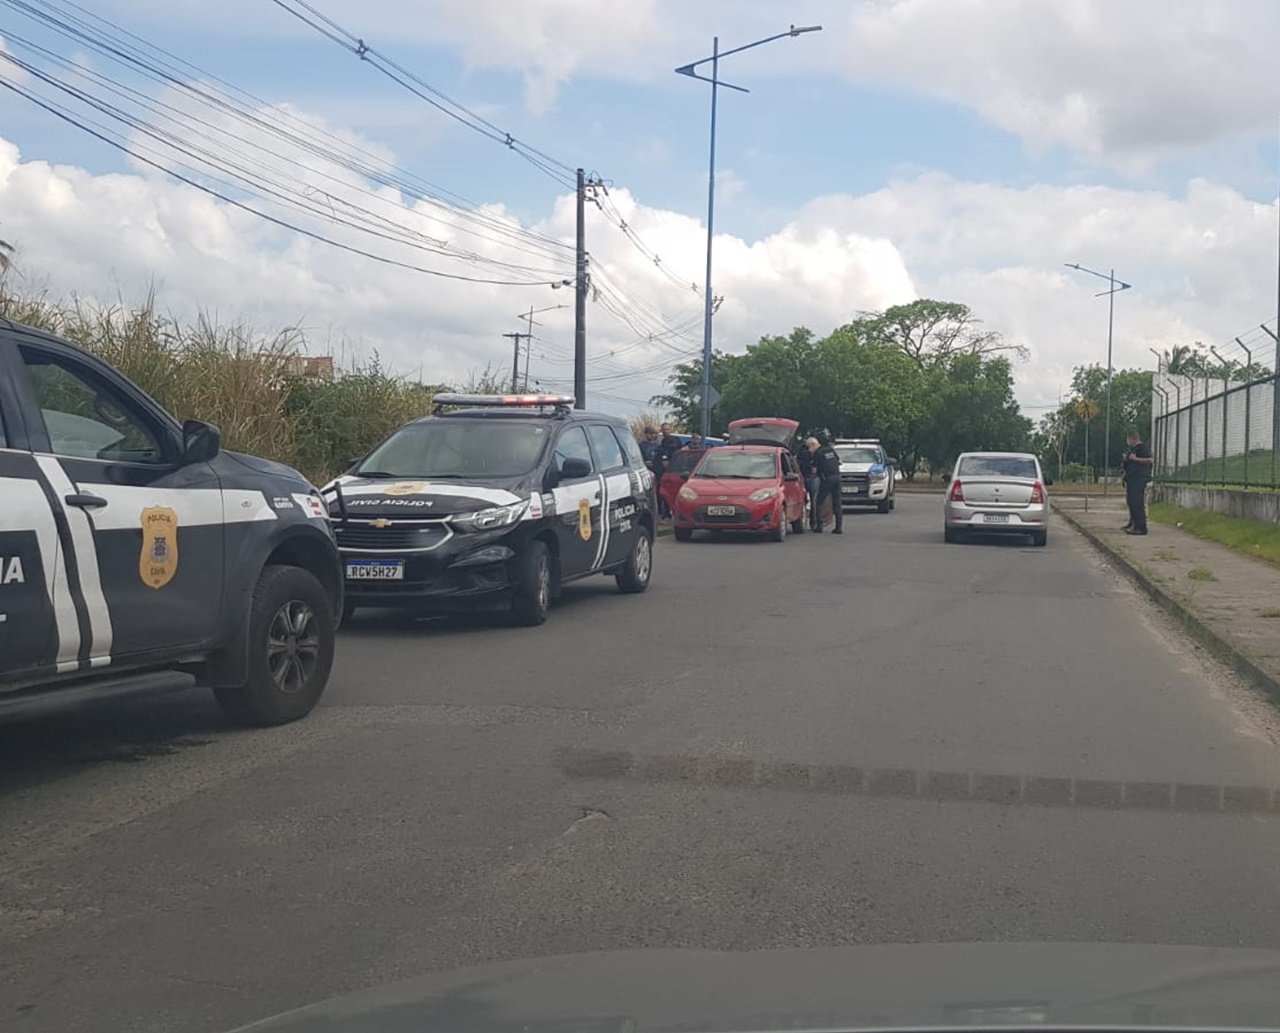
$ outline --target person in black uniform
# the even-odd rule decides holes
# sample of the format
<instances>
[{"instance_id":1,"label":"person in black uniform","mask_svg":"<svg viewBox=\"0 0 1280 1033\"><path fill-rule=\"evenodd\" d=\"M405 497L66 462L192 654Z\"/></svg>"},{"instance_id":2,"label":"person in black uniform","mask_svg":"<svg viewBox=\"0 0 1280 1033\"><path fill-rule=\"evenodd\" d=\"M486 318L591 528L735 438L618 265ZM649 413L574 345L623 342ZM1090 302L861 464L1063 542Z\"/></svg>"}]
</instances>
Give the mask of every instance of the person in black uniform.
<instances>
[{"instance_id":1,"label":"person in black uniform","mask_svg":"<svg viewBox=\"0 0 1280 1033\"><path fill-rule=\"evenodd\" d=\"M1152 476L1154 460L1150 446L1142 442L1140 433L1134 428L1130 428L1127 434L1128 449L1123 462L1123 476L1129 513L1129 523L1122 529L1129 535L1144 535L1148 534L1145 504L1146 487Z\"/></svg>"},{"instance_id":2,"label":"person in black uniform","mask_svg":"<svg viewBox=\"0 0 1280 1033\"><path fill-rule=\"evenodd\" d=\"M831 498L835 525L833 533L842 535L843 509L840 478L840 458L830 441L826 441L814 454L813 459L820 482L818 505L819 512L823 502L829 497ZM820 534L822 530L820 523L816 530Z\"/></svg>"},{"instance_id":3,"label":"person in black uniform","mask_svg":"<svg viewBox=\"0 0 1280 1033\"><path fill-rule=\"evenodd\" d=\"M671 516L670 508L665 498L660 491L662 478L674 455L680 448L680 441L674 434L670 424L665 422L661 426L661 436L652 454L652 469L658 489L659 516L664 519Z\"/></svg>"}]
</instances>

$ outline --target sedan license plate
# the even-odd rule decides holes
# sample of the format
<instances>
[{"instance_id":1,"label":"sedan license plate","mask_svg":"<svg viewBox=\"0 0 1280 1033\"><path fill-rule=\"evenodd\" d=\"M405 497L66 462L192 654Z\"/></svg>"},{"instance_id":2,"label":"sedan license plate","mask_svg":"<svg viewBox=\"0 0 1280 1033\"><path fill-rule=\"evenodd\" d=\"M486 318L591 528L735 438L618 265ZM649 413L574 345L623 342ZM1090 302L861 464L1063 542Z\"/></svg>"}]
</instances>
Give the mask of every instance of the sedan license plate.
<instances>
[{"instance_id":1,"label":"sedan license plate","mask_svg":"<svg viewBox=\"0 0 1280 1033\"><path fill-rule=\"evenodd\" d=\"M707 510L708 516L731 516L735 514L736 508L730 505L708 505Z\"/></svg>"},{"instance_id":2,"label":"sedan license plate","mask_svg":"<svg viewBox=\"0 0 1280 1033\"><path fill-rule=\"evenodd\" d=\"M346 562L346 577L350 580L404 580L404 560L354 560Z\"/></svg>"},{"instance_id":3,"label":"sedan license plate","mask_svg":"<svg viewBox=\"0 0 1280 1033\"><path fill-rule=\"evenodd\" d=\"M988 513L983 516L983 523L1002 524L1006 524L1010 521L1008 514L992 514Z\"/></svg>"}]
</instances>

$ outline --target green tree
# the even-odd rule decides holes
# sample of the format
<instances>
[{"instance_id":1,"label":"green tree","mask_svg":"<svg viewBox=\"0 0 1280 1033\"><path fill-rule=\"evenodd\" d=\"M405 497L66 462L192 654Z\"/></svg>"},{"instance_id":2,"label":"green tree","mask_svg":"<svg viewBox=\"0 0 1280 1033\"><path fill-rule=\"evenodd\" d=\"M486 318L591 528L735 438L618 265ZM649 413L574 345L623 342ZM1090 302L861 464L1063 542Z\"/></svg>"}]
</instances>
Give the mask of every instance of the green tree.
<instances>
[{"instance_id":1,"label":"green tree","mask_svg":"<svg viewBox=\"0 0 1280 1033\"><path fill-rule=\"evenodd\" d=\"M814 362L819 347L808 328L797 327L787 336L763 337L733 361L730 375L720 388L721 396L718 413L725 425L736 419L753 416L786 416L797 420L805 427L815 426L815 399Z\"/></svg>"},{"instance_id":2,"label":"green tree","mask_svg":"<svg viewBox=\"0 0 1280 1033\"><path fill-rule=\"evenodd\" d=\"M860 313L851 325L864 339L883 342L897 347L923 371L945 364L956 354L974 354L985 356L1008 354L1024 360L1029 354L1025 346L1007 343L998 332L983 329L981 323L964 303L919 299L904 305L893 306L880 313Z\"/></svg>"},{"instance_id":3,"label":"green tree","mask_svg":"<svg viewBox=\"0 0 1280 1033\"><path fill-rule=\"evenodd\" d=\"M1113 471L1117 466L1126 448L1125 434L1129 427L1137 427L1145 437L1149 432L1151 417L1152 373L1148 370L1127 369L1112 372L1112 403L1110 445L1109 450ZM1089 398L1106 407L1106 367L1095 364L1075 368L1071 384L1072 398L1068 405L1074 405L1080 398ZM1083 435L1078 435L1070 450L1070 458L1098 470L1102 469L1106 452L1105 416L1099 416L1090 427L1088 456L1084 454Z\"/></svg>"},{"instance_id":4,"label":"green tree","mask_svg":"<svg viewBox=\"0 0 1280 1033\"><path fill-rule=\"evenodd\" d=\"M667 379L668 393L653 396L649 401L668 413L677 425L692 429L700 428L702 407L700 401L702 381L702 363L700 358L676 365ZM711 380L713 386L722 393L731 378L733 368L739 357L712 351ZM718 407L712 411L711 431L713 435L721 434L727 422L722 416L723 408Z\"/></svg>"},{"instance_id":5,"label":"green tree","mask_svg":"<svg viewBox=\"0 0 1280 1033\"><path fill-rule=\"evenodd\" d=\"M988 358L976 352L952 355L930 373L929 404L918 434L919 450L934 472L948 468L960 453L973 450L1023 450L1030 446L1031 424L1021 413L1013 394L1012 366L1005 357Z\"/></svg>"}]
</instances>

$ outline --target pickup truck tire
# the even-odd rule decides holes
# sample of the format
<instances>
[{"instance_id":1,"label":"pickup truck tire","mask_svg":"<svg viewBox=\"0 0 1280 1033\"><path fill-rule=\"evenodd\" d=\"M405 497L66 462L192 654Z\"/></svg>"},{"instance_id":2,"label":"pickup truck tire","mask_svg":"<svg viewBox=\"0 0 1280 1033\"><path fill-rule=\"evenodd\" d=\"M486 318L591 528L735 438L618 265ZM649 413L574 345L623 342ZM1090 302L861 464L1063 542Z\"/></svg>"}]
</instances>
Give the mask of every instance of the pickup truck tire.
<instances>
[{"instance_id":1,"label":"pickup truck tire","mask_svg":"<svg viewBox=\"0 0 1280 1033\"><path fill-rule=\"evenodd\" d=\"M241 686L214 689L216 699L227 716L238 723L256 726L280 725L305 717L321 698L331 670L334 653L335 624L330 601L319 581L305 569L291 566L268 566L262 570L255 587L245 636L248 653L248 680Z\"/></svg>"},{"instance_id":2,"label":"pickup truck tire","mask_svg":"<svg viewBox=\"0 0 1280 1033\"><path fill-rule=\"evenodd\" d=\"M549 552L544 542L536 540L529 543L517 561L516 584L511 605L511 618L513 623L519 626L533 627L544 623L549 613L551 599L555 592L553 584L554 574Z\"/></svg>"},{"instance_id":3,"label":"pickup truck tire","mask_svg":"<svg viewBox=\"0 0 1280 1033\"><path fill-rule=\"evenodd\" d=\"M648 586L652 570L653 554L653 545L652 536L646 531L642 530L636 536L625 563L615 576L616 584L621 592L629 594L642 593Z\"/></svg>"},{"instance_id":4,"label":"pickup truck tire","mask_svg":"<svg viewBox=\"0 0 1280 1033\"><path fill-rule=\"evenodd\" d=\"M882 514L888 513L892 507L892 504L890 500L886 499L877 503L877 511Z\"/></svg>"}]
</instances>

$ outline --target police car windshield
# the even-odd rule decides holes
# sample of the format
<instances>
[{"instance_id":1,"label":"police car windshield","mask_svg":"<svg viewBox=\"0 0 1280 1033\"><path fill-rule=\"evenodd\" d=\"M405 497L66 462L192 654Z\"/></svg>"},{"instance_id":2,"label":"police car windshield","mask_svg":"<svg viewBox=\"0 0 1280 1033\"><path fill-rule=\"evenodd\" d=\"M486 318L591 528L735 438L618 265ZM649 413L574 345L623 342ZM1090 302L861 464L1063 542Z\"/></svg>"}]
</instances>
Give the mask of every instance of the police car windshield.
<instances>
[{"instance_id":1,"label":"police car windshield","mask_svg":"<svg viewBox=\"0 0 1280 1033\"><path fill-rule=\"evenodd\" d=\"M842 463L861 464L874 464L880 462L878 453L874 450L863 447L848 447L836 446L837 453Z\"/></svg>"},{"instance_id":2,"label":"police car windshield","mask_svg":"<svg viewBox=\"0 0 1280 1033\"><path fill-rule=\"evenodd\" d=\"M504 420L462 420L443 418L406 425L372 451L355 471L356 476L428 478L497 478L518 476L529 472L538 462L548 436L548 427L538 423Z\"/></svg>"},{"instance_id":3,"label":"police car windshield","mask_svg":"<svg viewBox=\"0 0 1280 1033\"><path fill-rule=\"evenodd\" d=\"M777 461L775 456L767 453L714 450L708 453L692 476L701 478L752 479L771 479L777 477Z\"/></svg>"}]
</instances>

